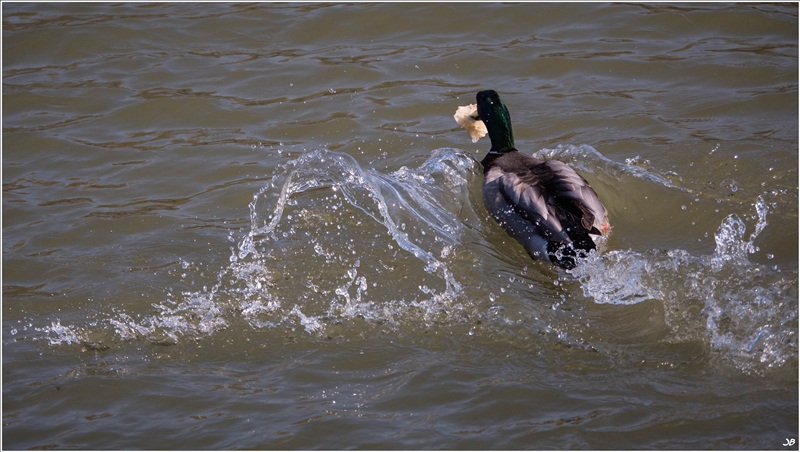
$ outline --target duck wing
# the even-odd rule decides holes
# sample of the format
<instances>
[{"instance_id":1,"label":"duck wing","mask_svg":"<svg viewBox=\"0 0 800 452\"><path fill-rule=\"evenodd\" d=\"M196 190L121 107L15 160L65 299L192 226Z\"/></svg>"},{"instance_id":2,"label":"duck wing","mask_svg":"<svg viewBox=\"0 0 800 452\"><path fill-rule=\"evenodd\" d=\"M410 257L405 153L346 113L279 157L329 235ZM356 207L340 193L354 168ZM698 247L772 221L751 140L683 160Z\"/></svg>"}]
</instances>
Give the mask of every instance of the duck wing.
<instances>
[{"instance_id":1,"label":"duck wing","mask_svg":"<svg viewBox=\"0 0 800 452\"><path fill-rule=\"evenodd\" d=\"M552 202L548 204L564 225L574 229L570 231L570 237L572 232L599 236L608 231L609 227L607 211L598 196L585 179L572 168L564 163L556 160L550 160L531 168L531 175L539 172L543 173L539 178L552 198Z\"/></svg>"},{"instance_id":2,"label":"duck wing","mask_svg":"<svg viewBox=\"0 0 800 452\"><path fill-rule=\"evenodd\" d=\"M518 215L534 226L537 233L548 241L563 242L569 242L569 238L558 217L552 209L547 206L548 195L543 184L536 174L521 171L515 172L505 172L498 168L494 168L487 173L487 182L496 181L496 186L505 203Z\"/></svg>"},{"instance_id":3,"label":"duck wing","mask_svg":"<svg viewBox=\"0 0 800 452\"><path fill-rule=\"evenodd\" d=\"M576 247L589 250L595 247L594 236L599 237L608 229L607 212L597 195L584 178L562 162L553 160L543 161L517 153L503 155L511 158L504 162L502 157L495 161L501 171L493 172L499 183L500 192L516 212L534 225L541 236L549 242L555 242L563 244L574 243Z\"/></svg>"}]
</instances>

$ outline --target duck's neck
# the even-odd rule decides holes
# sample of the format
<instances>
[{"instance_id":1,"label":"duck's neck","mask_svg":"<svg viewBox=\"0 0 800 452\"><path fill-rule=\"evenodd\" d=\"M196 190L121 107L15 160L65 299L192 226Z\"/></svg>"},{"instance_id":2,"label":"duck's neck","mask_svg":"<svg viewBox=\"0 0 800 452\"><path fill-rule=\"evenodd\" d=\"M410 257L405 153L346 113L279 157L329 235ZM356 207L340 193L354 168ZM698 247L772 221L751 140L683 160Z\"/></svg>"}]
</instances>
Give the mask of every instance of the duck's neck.
<instances>
[{"instance_id":1,"label":"duck's neck","mask_svg":"<svg viewBox=\"0 0 800 452\"><path fill-rule=\"evenodd\" d=\"M507 109L495 91L484 91L477 94L479 116L486 126L492 145L489 153L499 154L509 152L516 151L514 141L511 123L510 115Z\"/></svg>"},{"instance_id":2,"label":"duck's neck","mask_svg":"<svg viewBox=\"0 0 800 452\"><path fill-rule=\"evenodd\" d=\"M489 121L485 121L492 145L489 153L500 154L508 152L516 151L510 119L507 115L492 117Z\"/></svg>"}]
</instances>

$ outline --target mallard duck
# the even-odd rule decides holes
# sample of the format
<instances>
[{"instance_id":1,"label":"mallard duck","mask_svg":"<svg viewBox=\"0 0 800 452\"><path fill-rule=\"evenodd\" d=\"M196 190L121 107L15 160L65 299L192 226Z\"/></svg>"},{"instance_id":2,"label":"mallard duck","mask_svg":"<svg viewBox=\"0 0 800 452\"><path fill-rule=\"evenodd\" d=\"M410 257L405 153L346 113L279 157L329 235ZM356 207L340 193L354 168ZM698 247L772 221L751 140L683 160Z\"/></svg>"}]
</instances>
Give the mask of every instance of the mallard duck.
<instances>
[{"instance_id":1,"label":"mallard duck","mask_svg":"<svg viewBox=\"0 0 800 452\"><path fill-rule=\"evenodd\" d=\"M491 149L482 161L485 177L482 191L486 208L504 230L523 245L531 257L549 260L565 269L576 267L576 259L595 249L599 239L610 230L607 211L598 196L585 179L565 163L554 160L542 160L520 153L515 146L509 112L494 90L477 92L477 114L486 126L491 142Z\"/></svg>"}]
</instances>

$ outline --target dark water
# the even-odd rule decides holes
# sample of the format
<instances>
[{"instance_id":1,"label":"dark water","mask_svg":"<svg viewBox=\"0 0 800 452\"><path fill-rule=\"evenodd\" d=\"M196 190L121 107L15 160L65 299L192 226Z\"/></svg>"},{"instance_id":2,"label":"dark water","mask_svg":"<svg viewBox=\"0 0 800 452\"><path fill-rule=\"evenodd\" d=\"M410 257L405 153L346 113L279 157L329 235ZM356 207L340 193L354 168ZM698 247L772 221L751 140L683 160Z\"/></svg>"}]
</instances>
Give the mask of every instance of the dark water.
<instances>
[{"instance_id":1,"label":"dark water","mask_svg":"<svg viewBox=\"0 0 800 452\"><path fill-rule=\"evenodd\" d=\"M797 449L798 431L798 34L797 5L421 4L4 4L3 16L3 448L110 449L453 449ZM614 230L603 251L568 274L532 259L489 218L480 200L481 160L489 140L472 143L451 117L457 106L472 103L477 90L498 89L511 112L518 146L529 153L568 161L588 179L607 205Z\"/></svg>"}]
</instances>

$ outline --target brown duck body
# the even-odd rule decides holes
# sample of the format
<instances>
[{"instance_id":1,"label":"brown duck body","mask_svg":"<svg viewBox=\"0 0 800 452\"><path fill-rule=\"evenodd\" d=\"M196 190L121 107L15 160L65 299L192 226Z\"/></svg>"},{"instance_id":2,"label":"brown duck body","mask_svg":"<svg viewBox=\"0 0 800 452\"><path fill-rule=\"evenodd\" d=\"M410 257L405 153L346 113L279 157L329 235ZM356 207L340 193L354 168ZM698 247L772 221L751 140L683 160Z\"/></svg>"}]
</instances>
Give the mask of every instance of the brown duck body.
<instances>
[{"instance_id":1,"label":"brown duck body","mask_svg":"<svg viewBox=\"0 0 800 452\"><path fill-rule=\"evenodd\" d=\"M529 254L535 258L547 259L565 268L575 267L577 257L583 255L596 248L597 241L610 229L607 211L597 195L584 178L563 162L552 160L541 160L521 153L514 147L508 112L494 91L483 91L478 94L478 114L487 126L492 143L492 148L482 162L484 173L483 197L486 208L504 230L522 244Z\"/></svg>"}]
</instances>

